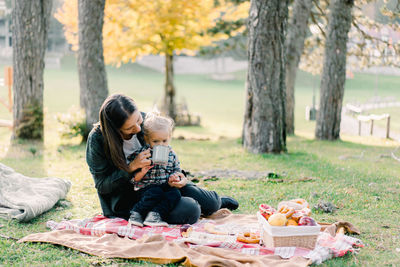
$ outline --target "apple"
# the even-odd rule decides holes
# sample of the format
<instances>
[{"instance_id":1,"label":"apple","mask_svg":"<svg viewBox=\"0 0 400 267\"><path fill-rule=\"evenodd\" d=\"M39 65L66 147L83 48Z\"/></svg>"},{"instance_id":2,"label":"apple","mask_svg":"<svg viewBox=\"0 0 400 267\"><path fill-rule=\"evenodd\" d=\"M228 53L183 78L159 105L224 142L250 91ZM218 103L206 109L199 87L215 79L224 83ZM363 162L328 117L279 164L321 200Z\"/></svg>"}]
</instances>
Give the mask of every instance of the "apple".
<instances>
[{"instance_id":1,"label":"apple","mask_svg":"<svg viewBox=\"0 0 400 267\"><path fill-rule=\"evenodd\" d=\"M301 217L298 223L299 226L315 226L317 225L316 221L313 218L306 216L302 217Z\"/></svg>"}]
</instances>

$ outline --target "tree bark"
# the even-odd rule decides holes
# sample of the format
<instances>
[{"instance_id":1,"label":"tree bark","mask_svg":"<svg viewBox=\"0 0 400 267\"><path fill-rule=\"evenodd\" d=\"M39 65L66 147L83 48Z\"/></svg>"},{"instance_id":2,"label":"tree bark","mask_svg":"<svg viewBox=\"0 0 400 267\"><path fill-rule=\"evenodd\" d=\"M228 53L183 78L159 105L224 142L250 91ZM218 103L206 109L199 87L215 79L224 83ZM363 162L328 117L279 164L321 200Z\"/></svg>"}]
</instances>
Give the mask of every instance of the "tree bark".
<instances>
[{"instance_id":1,"label":"tree bark","mask_svg":"<svg viewBox=\"0 0 400 267\"><path fill-rule=\"evenodd\" d=\"M312 5L312 0L296 0L293 5L292 17L290 18L289 23L285 46L286 54L286 131L288 135L294 134L295 104L294 88L296 77L296 75L301 56L303 52L304 45L304 41L306 37L308 22Z\"/></svg>"},{"instance_id":2,"label":"tree bark","mask_svg":"<svg viewBox=\"0 0 400 267\"><path fill-rule=\"evenodd\" d=\"M165 87L163 103L163 112L170 117L175 120L176 118L176 110L175 95L176 91L174 85L174 80L173 82L174 77L173 64L173 55L171 54L166 53L165 58Z\"/></svg>"},{"instance_id":3,"label":"tree bark","mask_svg":"<svg viewBox=\"0 0 400 267\"><path fill-rule=\"evenodd\" d=\"M79 40L78 63L80 90L80 106L85 110L87 134L92 128L94 123L98 122L99 118L99 109L106 98L108 94L108 90L106 72L104 62L102 38L103 20L104 14L105 0L79 0L78 4L79 22Z\"/></svg>"},{"instance_id":4,"label":"tree bark","mask_svg":"<svg viewBox=\"0 0 400 267\"><path fill-rule=\"evenodd\" d=\"M330 13L328 19L328 29L325 49L323 70L320 91L320 102L316 125L315 136L317 139L328 140L335 140L340 138L340 128L342 104L344 92L344 87L346 75L346 58L348 35L351 26L353 1L351 0L332 0L330 7Z\"/></svg>"},{"instance_id":5,"label":"tree bark","mask_svg":"<svg viewBox=\"0 0 400 267\"><path fill-rule=\"evenodd\" d=\"M270 0L271 1L257 0L251 0L250 10L248 24L249 31L248 48L248 68L246 88L246 102L243 132L243 144L246 149L253 153L260 153L269 152L278 153L286 150L285 101L286 103L285 89L285 50L284 45L288 13L288 1Z\"/></svg>"},{"instance_id":6,"label":"tree bark","mask_svg":"<svg viewBox=\"0 0 400 267\"><path fill-rule=\"evenodd\" d=\"M35 1L12 1L12 25L13 47L13 104L13 118L14 122L13 133L13 138L34 139L43 140L43 94L44 84L43 80L44 64L44 58L47 45L48 33L52 0L37 0Z\"/></svg>"}]
</instances>

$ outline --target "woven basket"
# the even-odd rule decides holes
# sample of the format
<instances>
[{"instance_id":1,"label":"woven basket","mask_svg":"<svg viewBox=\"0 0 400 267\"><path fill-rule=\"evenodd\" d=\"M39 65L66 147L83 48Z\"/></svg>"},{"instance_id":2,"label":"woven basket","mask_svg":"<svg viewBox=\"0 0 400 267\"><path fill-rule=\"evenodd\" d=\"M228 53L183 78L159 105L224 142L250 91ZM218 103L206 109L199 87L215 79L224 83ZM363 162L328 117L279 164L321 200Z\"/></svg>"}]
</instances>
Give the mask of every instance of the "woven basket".
<instances>
[{"instance_id":1,"label":"woven basket","mask_svg":"<svg viewBox=\"0 0 400 267\"><path fill-rule=\"evenodd\" d=\"M269 225L268 221L259 213L257 215L261 228L261 239L265 247L300 247L310 249L314 249L316 244L317 238L319 234L320 230L320 225L314 226L282 226L278 227Z\"/></svg>"}]
</instances>

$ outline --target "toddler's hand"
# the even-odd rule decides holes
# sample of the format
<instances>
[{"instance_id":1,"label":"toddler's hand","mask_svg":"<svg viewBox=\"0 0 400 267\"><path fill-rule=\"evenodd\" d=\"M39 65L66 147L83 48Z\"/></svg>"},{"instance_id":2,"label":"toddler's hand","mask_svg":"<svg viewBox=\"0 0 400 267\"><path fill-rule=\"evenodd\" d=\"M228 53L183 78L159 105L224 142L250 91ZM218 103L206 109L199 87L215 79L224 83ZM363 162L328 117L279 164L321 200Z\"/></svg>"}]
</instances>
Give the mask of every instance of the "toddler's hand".
<instances>
[{"instance_id":1,"label":"toddler's hand","mask_svg":"<svg viewBox=\"0 0 400 267\"><path fill-rule=\"evenodd\" d=\"M181 181L181 179L179 175L177 174L179 173L172 173L174 174L170 175L169 180L171 182L177 182Z\"/></svg>"},{"instance_id":2,"label":"toddler's hand","mask_svg":"<svg viewBox=\"0 0 400 267\"><path fill-rule=\"evenodd\" d=\"M171 175L168 182L171 187L181 188L185 186L187 183L187 179L182 173L178 172Z\"/></svg>"}]
</instances>

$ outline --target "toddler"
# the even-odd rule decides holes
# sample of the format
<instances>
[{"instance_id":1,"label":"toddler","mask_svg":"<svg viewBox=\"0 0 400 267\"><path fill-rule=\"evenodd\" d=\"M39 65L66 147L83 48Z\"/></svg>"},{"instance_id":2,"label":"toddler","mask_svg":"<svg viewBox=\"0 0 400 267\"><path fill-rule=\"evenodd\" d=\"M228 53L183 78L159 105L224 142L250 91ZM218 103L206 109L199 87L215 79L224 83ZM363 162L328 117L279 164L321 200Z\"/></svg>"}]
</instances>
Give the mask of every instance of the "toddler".
<instances>
[{"instance_id":1,"label":"toddler","mask_svg":"<svg viewBox=\"0 0 400 267\"><path fill-rule=\"evenodd\" d=\"M152 226L168 226L168 224L164 221L170 211L174 208L181 198L180 192L177 188L169 186L168 182L170 177L177 176L176 172L181 172L180 164L176 155L169 145L174 124L173 120L169 118L161 116L156 113L148 113L145 118L143 124L144 139L146 144L127 158L130 162L141 152L159 145L169 147L168 161L167 165L154 165L143 168L136 173L133 180L134 188L140 192L140 200L133 206L129 220L130 224L142 227L143 225Z\"/></svg>"}]
</instances>

